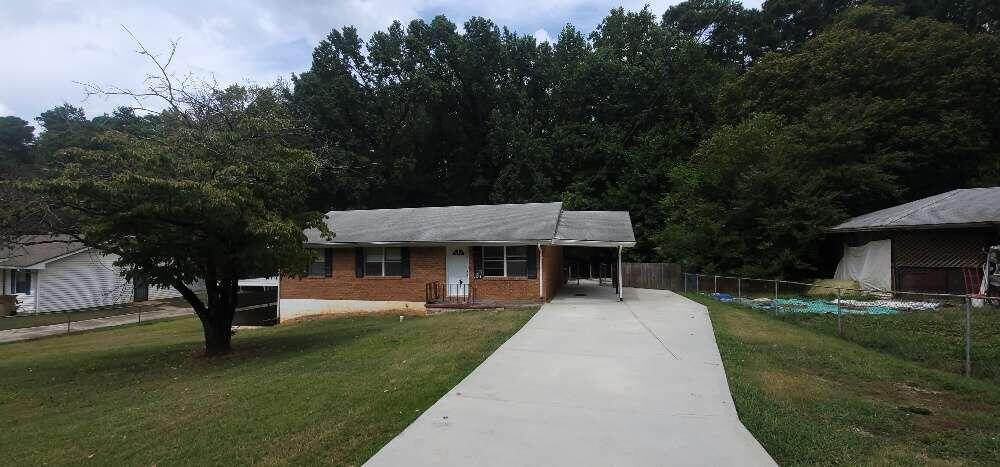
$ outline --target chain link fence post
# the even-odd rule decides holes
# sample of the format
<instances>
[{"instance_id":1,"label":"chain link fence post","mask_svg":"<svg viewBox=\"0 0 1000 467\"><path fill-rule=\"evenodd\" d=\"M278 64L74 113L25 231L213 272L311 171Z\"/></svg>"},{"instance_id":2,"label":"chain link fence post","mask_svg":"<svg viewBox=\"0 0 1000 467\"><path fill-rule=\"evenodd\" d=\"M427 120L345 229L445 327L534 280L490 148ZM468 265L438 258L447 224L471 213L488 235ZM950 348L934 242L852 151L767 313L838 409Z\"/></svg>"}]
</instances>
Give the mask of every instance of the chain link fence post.
<instances>
[{"instance_id":1,"label":"chain link fence post","mask_svg":"<svg viewBox=\"0 0 1000 467\"><path fill-rule=\"evenodd\" d=\"M966 296L965 301L965 376L971 377L971 302L971 298Z\"/></svg>"},{"instance_id":2,"label":"chain link fence post","mask_svg":"<svg viewBox=\"0 0 1000 467\"><path fill-rule=\"evenodd\" d=\"M737 297L740 299L742 299L741 285L741 278L739 277L737 277Z\"/></svg>"},{"instance_id":3,"label":"chain link fence post","mask_svg":"<svg viewBox=\"0 0 1000 467\"><path fill-rule=\"evenodd\" d=\"M65 313L67 317L67 327L66 332L69 333L71 332L71 313L67 313L69 312Z\"/></svg>"},{"instance_id":4,"label":"chain link fence post","mask_svg":"<svg viewBox=\"0 0 1000 467\"><path fill-rule=\"evenodd\" d=\"M842 308L842 289L837 287L837 322L838 336L843 337L844 333L843 331Z\"/></svg>"},{"instance_id":5,"label":"chain link fence post","mask_svg":"<svg viewBox=\"0 0 1000 467\"><path fill-rule=\"evenodd\" d=\"M718 277L716 274L714 277L714 286L713 284L714 293L718 293Z\"/></svg>"}]
</instances>

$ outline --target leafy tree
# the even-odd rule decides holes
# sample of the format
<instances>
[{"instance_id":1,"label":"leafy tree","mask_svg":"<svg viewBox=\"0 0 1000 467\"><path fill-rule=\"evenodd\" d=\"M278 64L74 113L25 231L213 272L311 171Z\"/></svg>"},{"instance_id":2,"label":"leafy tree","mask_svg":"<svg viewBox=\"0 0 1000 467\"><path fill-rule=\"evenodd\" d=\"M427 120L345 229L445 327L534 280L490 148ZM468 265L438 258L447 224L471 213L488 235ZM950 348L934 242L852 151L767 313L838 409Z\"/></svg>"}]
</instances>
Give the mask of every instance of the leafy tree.
<instances>
[{"instance_id":1,"label":"leafy tree","mask_svg":"<svg viewBox=\"0 0 1000 467\"><path fill-rule=\"evenodd\" d=\"M0 168L3 172L2 177L10 177L15 176L19 169L32 164L31 157L32 147L34 143L34 128L25 121L15 116L0 117Z\"/></svg>"},{"instance_id":2,"label":"leafy tree","mask_svg":"<svg viewBox=\"0 0 1000 467\"><path fill-rule=\"evenodd\" d=\"M849 121L862 130L854 134L858 140L851 158L893 158L899 161L893 174L900 179L899 199L883 196L872 197L870 202L851 203L849 213L856 214L886 206L902 199L913 199L976 183L991 183L1000 149L1000 136L993 129L1000 128L1000 116L994 111L1000 103L1000 39L996 35L967 33L957 26L926 18L908 19L888 9L867 6L848 11L826 31L794 53L770 55L723 91L720 97L724 119L736 123L751 112L774 112L792 121L811 115L821 115L830 122Z\"/></svg>"},{"instance_id":3,"label":"leafy tree","mask_svg":"<svg viewBox=\"0 0 1000 467\"><path fill-rule=\"evenodd\" d=\"M670 172L674 188L661 205L668 220L658 239L662 255L700 269L758 275L815 276L823 262L818 253L824 230L848 217L909 200L979 183L995 185L998 154L997 116L989 110L1000 103L997 82L1000 77L1000 43L995 35L967 33L957 26L926 18L909 19L889 9L868 6L850 10L794 52L767 55L737 80L725 85L719 100L723 118L728 122L702 143L689 161Z\"/></svg>"},{"instance_id":4,"label":"leafy tree","mask_svg":"<svg viewBox=\"0 0 1000 467\"><path fill-rule=\"evenodd\" d=\"M760 57L776 40L774 30L766 20L765 16L760 10L744 8L741 2L734 0L689 0L670 7L663 16L663 25L687 35L708 48L711 54L718 62L744 68Z\"/></svg>"},{"instance_id":5,"label":"leafy tree","mask_svg":"<svg viewBox=\"0 0 1000 467\"><path fill-rule=\"evenodd\" d=\"M668 219L659 237L663 256L697 270L728 273L735 272L760 277L812 275L821 261L817 246L826 228L846 215L841 196L863 183L880 182L891 185L891 179L878 166L836 160L838 146L836 137L850 137L850 124L831 131L821 120L790 125L774 114L757 114L740 124L723 127L702 144L687 163L678 166L670 173L674 188L661 205ZM823 132L828 145L822 149L813 146L816 132ZM860 196L875 190L862 186Z\"/></svg>"},{"instance_id":6,"label":"leafy tree","mask_svg":"<svg viewBox=\"0 0 1000 467\"><path fill-rule=\"evenodd\" d=\"M73 224L62 227L87 245L119 257L117 263L131 280L142 279L150 285L174 287L191 304L203 325L206 355L228 353L239 278L277 271L296 274L309 257L303 246L303 228L322 227L321 216L305 209L309 183L320 165L310 151L299 148L301 136L276 88L234 86L222 89L206 85L191 87L177 82L157 58L143 49L142 53L152 59L160 73L147 78L149 89L142 92L122 91L132 97L155 96L167 108L145 123L136 134L116 128L99 132L92 140L57 153L52 176L27 185L56 208L73 214ZM203 298L189 286L203 281L207 291Z\"/></svg>"}]
</instances>

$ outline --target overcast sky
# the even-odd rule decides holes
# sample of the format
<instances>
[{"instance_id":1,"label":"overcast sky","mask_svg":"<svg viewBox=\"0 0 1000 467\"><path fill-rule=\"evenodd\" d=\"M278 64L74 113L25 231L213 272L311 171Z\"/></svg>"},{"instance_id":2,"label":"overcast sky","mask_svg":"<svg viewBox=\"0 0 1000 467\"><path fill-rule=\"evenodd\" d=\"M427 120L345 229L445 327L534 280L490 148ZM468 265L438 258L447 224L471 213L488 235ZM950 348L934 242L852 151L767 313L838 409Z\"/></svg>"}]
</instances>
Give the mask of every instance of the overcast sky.
<instances>
[{"instance_id":1,"label":"overcast sky","mask_svg":"<svg viewBox=\"0 0 1000 467\"><path fill-rule=\"evenodd\" d=\"M586 33L592 30L612 8L640 9L647 1L551 0L510 0L474 2L455 0L214 0L124 1L102 0L5 1L0 13L0 115L16 115L30 122L41 112L64 102L83 107L91 117L111 110L122 102L85 96L80 86L73 81L138 88L150 66L135 53L135 44L121 26L126 25L151 51L167 51L171 39L180 39L175 71L192 71L223 83L251 81L265 83L308 69L313 48L331 29L355 25L364 38L397 19L403 22L445 14L459 26L471 16L485 16L522 34L531 34L543 41L556 36L564 24L571 23ZM648 2L657 16L679 0L653 0ZM759 7L761 0L743 0L748 7Z\"/></svg>"}]
</instances>

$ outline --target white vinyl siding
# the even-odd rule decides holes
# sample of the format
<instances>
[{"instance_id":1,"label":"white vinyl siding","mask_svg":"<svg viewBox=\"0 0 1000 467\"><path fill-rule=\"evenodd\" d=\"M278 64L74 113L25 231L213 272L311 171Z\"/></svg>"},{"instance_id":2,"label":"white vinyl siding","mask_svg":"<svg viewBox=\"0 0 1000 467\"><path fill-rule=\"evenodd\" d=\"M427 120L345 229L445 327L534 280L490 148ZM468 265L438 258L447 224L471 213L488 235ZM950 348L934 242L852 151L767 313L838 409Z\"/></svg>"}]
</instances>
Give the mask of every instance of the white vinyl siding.
<instances>
[{"instance_id":1,"label":"white vinyl siding","mask_svg":"<svg viewBox=\"0 0 1000 467\"><path fill-rule=\"evenodd\" d=\"M39 280L37 312L50 312L111 305L131 302L133 291L131 284L122 277L113 263L116 257L112 255L104 256L93 250L87 250L47 264L44 269L36 271Z\"/></svg>"},{"instance_id":2,"label":"white vinyl siding","mask_svg":"<svg viewBox=\"0 0 1000 467\"><path fill-rule=\"evenodd\" d=\"M32 270L31 294L18 294L19 313L46 312L65 311L133 302L134 292L132 283L124 279L113 263L118 257L114 255L102 255L89 249L46 264L44 269ZM171 287L160 288L149 286L148 300L180 297L179 293ZM11 270L4 270L1 275L5 293L10 293L11 283ZM197 291L204 290L205 286L202 280L188 286Z\"/></svg>"}]
</instances>

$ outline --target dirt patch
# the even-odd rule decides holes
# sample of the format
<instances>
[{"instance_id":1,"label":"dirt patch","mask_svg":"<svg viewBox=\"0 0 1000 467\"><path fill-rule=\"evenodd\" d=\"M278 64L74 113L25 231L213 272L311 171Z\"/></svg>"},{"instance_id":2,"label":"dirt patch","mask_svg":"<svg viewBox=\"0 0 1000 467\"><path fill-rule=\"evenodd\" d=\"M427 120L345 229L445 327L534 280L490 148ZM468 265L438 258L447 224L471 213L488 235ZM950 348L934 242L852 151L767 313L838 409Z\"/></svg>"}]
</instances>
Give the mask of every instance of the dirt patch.
<instances>
[{"instance_id":1,"label":"dirt patch","mask_svg":"<svg viewBox=\"0 0 1000 467\"><path fill-rule=\"evenodd\" d=\"M759 371L755 376L761 388L776 397L804 400L821 400L836 396L835 392L829 389L828 381L818 376L806 373L790 373L775 371Z\"/></svg>"}]
</instances>

